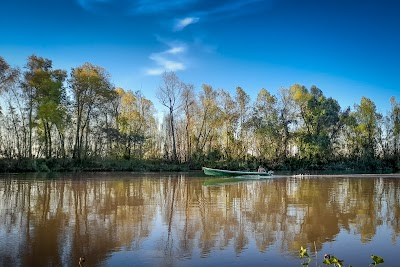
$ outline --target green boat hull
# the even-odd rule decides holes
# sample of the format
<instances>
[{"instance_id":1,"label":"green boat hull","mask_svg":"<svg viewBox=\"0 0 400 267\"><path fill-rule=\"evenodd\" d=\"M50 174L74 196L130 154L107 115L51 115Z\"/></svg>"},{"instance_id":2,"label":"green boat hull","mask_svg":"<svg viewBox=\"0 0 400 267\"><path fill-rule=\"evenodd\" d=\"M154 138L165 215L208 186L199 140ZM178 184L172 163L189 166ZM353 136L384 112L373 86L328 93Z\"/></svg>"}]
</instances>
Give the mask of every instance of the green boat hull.
<instances>
[{"instance_id":1,"label":"green boat hull","mask_svg":"<svg viewBox=\"0 0 400 267\"><path fill-rule=\"evenodd\" d=\"M233 177L242 176L240 177L247 176L261 177L268 176L272 176L272 173L270 172L259 172L239 171L234 171L218 169L215 169L204 167L202 168L205 175L213 176L226 177Z\"/></svg>"}]
</instances>

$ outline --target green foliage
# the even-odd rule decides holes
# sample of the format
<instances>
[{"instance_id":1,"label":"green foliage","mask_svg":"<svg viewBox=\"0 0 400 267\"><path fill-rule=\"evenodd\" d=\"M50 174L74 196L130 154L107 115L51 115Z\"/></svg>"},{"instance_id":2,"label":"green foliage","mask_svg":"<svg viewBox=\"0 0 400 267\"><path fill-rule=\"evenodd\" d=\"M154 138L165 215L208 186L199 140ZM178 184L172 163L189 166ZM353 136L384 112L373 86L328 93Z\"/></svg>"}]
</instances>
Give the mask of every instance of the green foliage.
<instances>
[{"instance_id":1,"label":"green foliage","mask_svg":"<svg viewBox=\"0 0 400 267\"><path fill-rule=\"evenodd\" d=\"M335 267L344 267L343 263L344 261L340 259L339 259L333 255L329 254L325 254L323 264L327 265L331 265ZM299 254L300 259L307 259L307 261L302 261L302 265L304 266L308 266L311 261L311 259L308 253L307 254L307 249L301 246ZM373 261L374 262L369 265L373 265L375 266L385 262L384 261L381 257L375 255L371 255L371 257ZM349 267L353 267L350 264Z\"/></svg>"},{"instance_id":2,"label":"green foliage","mask_svg":"<svg viewBox=\"0 0 400 267\"><path fill-rule=\"evenodd\" d=\"M175 164L169 161L157 160L126 160L122 159L118 160L91 159L86 160L68 159L58 159L54 158L48 159L31 159L25 158L18 160L0 159L0 166L2 171L7 172L61 172L70 171L74 172L79 171L86 171L90 172L103 171L121 171L144 172L156 172L169 171L174 172L189 171L190 169L188 164Z\"/></svg>"},{"instance_id":3,"label":"green foliage","mask_svg":"<svg viewBox=\"0 0 400 267\"><path fill-rule=\"evenodd\" d=\"M369 265L373 265L375 266L379 264L384 263L384 262L383 258L380 257L375 255L371 255L371 257L373 261L374 262Z\"/></svg>"},{"instance_id":4,"label":"green foliage","mask_svg":"<svg viewBox=\"0 0 400 267\"><path fill-rule=\"evenodd\" d=\"M40 172L49 172L51 171L48 166L47 166L45 161L40 161L40 162L37 166L37 170Z\"/></svg>"},{"instance_id":5,"label":"green foliage","mask_svg":"<svg viewBox=\"0 0 400 267\"><path fill-rule=\"evenodd\" d=\"M308 266L311 261L311 259L307 252L307 250L301 246L299 254L300 259L304 259L306 260L302 261L302 265L304 266Z\"/></svg>"},{"instance_id":6,"label":"green foliage","mask_svg":"<svg viewBox=\"0 0 400 267\"><path fill-rule=\"evenodd\" d=\"M73 153L73 158L80 160L82 158L86 158L88 153L88 148L87 139L89 132L90 123L96 112L100 114L107 111L106 107L115 99L117 95L110 81L110 76L106 70L98 66L93 65L89 63L86 63L81 66L72 69L71 78L68 80L73 94L73 101L74 113L76 117L75 137Z\"/></svg>"},{"instance_id":7,"label":"green foliage","mask_svg":"<svg viewBox=\"0 0 400 267\"><path fill-rule=\"evenodd\" d=\"M296 134L296 139L300 152L301 157L304 158L312 159L314 164L318 164L319 161L325 162L332 159L332 154L333 147L337 140L339 129L342 127L343 121L342 117L347 116L347 112L340 112L340 106L337 101L331 98L326 98L320 89L314 86L312 86L309 90L303 86L295 85L290 88L290 93L299 111L299 119L302 123L303 126L299 128Z\"/></svg>"},{"instance_id":8,"label":"green foliage","mask_svg":"<svg viewBox=\"0 0 400 267\"><path fill-rule=\"evenodd\" d=\"M384 172L400 170L400 105L393 96L390 100L392 108L386 117L379 114L373 101L365 97L351 111L349 107L343 111L335 99L325 96L321 89L315 86L308 88L297 83L287 89L283 88L275 95L262 88L253 103L244 89L237 86L234 97L225 89L215 90L212 86L204 84L197 95L194 85L184 83L173 73L166 74L158 95L160 101L168 110L162 122L157 122L156 113L152 102L144 97L140 91L134 92L114 87L109 73L104 69L89 63L73 68L67 80L67 71L53 68L52 60L33 55L28 58L22 78L18 69L11 68L0 56L0 93L6 95L7 109L0 109L0 156L8 159L2 170L16 170L37 171L81 169L108 170L146 170L150 168L181 169L185 162L185 168L199 169L203 166L217 167L235 170L254 170L260 163L270 169L287 171L300 170L342 170ZM160 166L142 164L132 165L129 160L160 159L168 160ZM24 157L51 160L42 165L34 161L23 161ZM70 94L65 93L67 83ZM52 161L52 158L64 159Z\"/></svg>"},{"instance_id":9,"label":"green foliage","mask_svg":"<svg viewBox=\"0 0 400 267\"><path fill-rule=\"evenodd\" d=\"M332 265L336 267L342 267L343 265L343 260L341 260L332 255L325 255L325 259L324 259L323 263L327 265Z\"/></svg>"},{"instance_id":10,"label":"green foliage","mask_svg":"<svg viewBox=\"0 0 400 267\"><path fill-rule=\"evenodd\" d=\"M17 81L19 74L19 70L15 68L12 68L0 55L0 94L4 91L8 90L8 87L12 85Z\"/></svg>"},{"instance_id":11,"label":"green foliage","mask_svg":"<svg viewBox=\"0 0 400 267\"><path fill-rule=\"evenodd\" d=\"M377 121L381 118L381 114L377 113L375 105L373 101L363 96L359 105L355 105L355 111L350 114L352 118L352 122L350 125L351 132L354 134L351 137L352 142L351 143L352 154L359 157L365 164L373 166L376 154L377 145L377 141L376 139L378 131L378 126Z\"/></svg>"}]
</instances>

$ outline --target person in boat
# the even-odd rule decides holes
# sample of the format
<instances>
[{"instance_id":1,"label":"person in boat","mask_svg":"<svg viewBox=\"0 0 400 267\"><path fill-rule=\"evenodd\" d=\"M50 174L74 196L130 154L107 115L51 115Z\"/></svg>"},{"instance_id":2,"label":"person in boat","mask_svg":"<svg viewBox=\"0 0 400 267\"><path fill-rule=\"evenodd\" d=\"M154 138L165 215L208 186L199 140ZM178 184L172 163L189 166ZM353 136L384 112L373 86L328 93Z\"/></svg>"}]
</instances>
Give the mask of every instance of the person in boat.
<instances>
[{"instance_id":1,"label":"person in boat","mask_svg":"<svg viewBox=\"0 0 400 267\"><path fill-rule=\"evenodd\" d=\"M262 166L260 165L258 169L258 172L266 172L266 169Z\"/></svg>"}]
</instances>

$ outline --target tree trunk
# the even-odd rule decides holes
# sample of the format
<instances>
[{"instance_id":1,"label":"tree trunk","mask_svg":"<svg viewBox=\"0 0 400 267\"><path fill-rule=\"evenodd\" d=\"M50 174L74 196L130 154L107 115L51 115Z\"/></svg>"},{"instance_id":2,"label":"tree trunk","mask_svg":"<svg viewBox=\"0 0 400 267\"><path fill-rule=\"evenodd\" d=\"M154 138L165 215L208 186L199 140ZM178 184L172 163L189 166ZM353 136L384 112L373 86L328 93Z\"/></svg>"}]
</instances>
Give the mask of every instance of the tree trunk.
<instances>
[{"instance_id":1,"label":"tree trunk","mask_svg":"<svg viewBox=\"0 0 400 267\"><path fill-rule=\"evenodd\" d=\"M77 120L76 132L75 139L74 149L73 154L73 158L76 159L80 160L80 137L81 119L81 109L79 106L79 101L78 103Z\"/></svg>"},{"instance_id":2,"label":"tree trunk","mask_svg":"<svg viewBox=\"0 0 400 267\"><path fill-rule=\"evenodd\" d=\"M173 152L172 158L173 156L173 161L177 161L177 155L176 144L175 133L174 122L173 111L174 110L170 109L170 122L171 132L173 144L172 150L173 148L172 154Z\"/></svg>"},{"instance_id":3,"label":"tree trunk","mask_svg":"<svg viewBox=\"0 0 400 267\"><path fill-rule=\"evenodd\" d=\"M33 125L32 120L33 105L32 101L33 101L31 97L30 101L29 112L29 130L28 147L28 156L31 160L32 156L32 130L33 128L32 123Z\"/></svg>"}]
</instances>

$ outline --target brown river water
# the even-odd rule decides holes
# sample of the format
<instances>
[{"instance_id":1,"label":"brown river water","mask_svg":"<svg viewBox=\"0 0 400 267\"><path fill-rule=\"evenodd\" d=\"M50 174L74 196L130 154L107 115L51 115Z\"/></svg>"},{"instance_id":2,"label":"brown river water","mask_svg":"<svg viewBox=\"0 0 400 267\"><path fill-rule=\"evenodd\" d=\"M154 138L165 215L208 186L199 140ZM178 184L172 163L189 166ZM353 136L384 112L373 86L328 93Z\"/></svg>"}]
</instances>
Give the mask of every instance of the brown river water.
<instances>
[{"instance_id":1,"label":"brown river water","mask_svg":"<svg viewBox=\"0 0 400 267\"><path fill-rule=\"evenodd\" d=\"M142 174L126 173L32 174L0 175L0 266L155 266L301 266L303 260L299 258L300 246L306 247L311 258L310 266L323 266L323 254L331 254L344 261L344 266L370 266L372 254L382 257L385 261L381 266L400 266L400 175L379 175L304 176L298 177L279 175L266 179L225 183L209 186L204 183L211 178L198 173L156 173Z\"/></svg>"}]
</instances>

